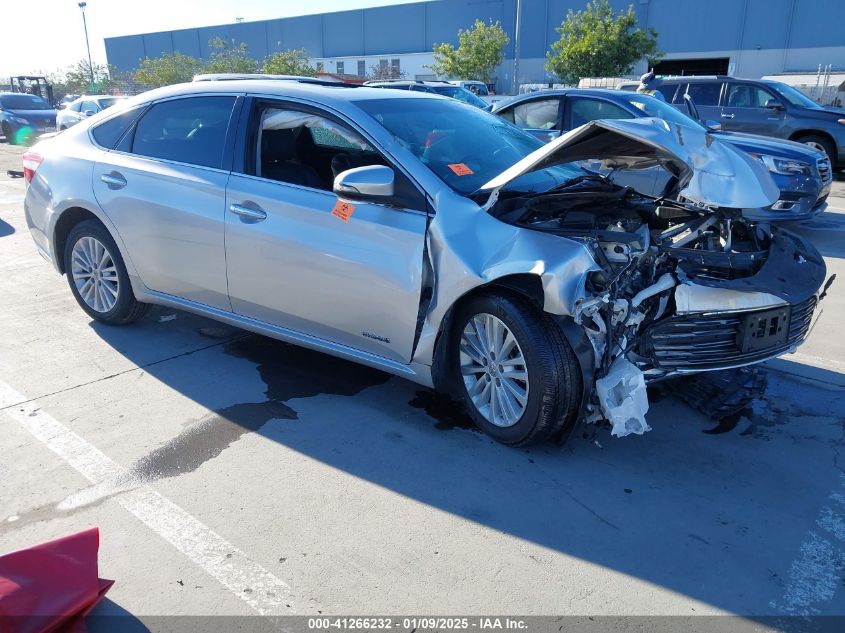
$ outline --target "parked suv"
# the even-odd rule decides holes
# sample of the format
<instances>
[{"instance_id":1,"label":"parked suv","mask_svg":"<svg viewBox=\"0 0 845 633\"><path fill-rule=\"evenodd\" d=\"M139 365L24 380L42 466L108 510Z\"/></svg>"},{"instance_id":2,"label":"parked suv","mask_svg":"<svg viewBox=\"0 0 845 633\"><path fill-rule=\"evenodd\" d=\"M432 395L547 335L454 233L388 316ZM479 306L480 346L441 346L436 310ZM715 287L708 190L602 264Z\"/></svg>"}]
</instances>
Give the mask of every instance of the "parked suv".
<instances>
[{"instance_id":1,"label":"parked suv","mask_svg":"<svg viewBox=\"0 0 845 633\"><path fill-rule=\"evenodd\" d=\"M778 227L747 224L736 209L772 204L779 193L763 165L701 131L651 119L591 122L546 144L496 116L454 100L419 92L260 80L199 82L165 87L125 101L36 146L24 155L25 215L37 248L67 278L70 291L89 317L113 326L135 321L151 303L187 310L265 335L362 363L437 389L461 400L477 425L496 440L515 446L569 435L578 420L611 420L615 436L646 432L647 381L700 372L690 393L717 418L740 410L759 384L755 372L739 368L794 350L809 333L826 272L824 260L810 242ZM583 170L577 161L592 159L634 170L660 162L675 177L673 196L657 200Z\"/></svg>"},{"instance_id":2,"label":"parked suv","mask_svg":"<svg viewBox=\"0 0 845 633\"><path fill-rule=\"evenodd\" d=\"M724 130L750 133L781 138L800 142L825 152L836 169L845 168L845 110L821 106L792 86L777 81L744 79L721 76L713 77L664 78L659 89L668 103L685 110L684 94L690 94L703 118L719 122Z\"/></svg>"}]
</instances>

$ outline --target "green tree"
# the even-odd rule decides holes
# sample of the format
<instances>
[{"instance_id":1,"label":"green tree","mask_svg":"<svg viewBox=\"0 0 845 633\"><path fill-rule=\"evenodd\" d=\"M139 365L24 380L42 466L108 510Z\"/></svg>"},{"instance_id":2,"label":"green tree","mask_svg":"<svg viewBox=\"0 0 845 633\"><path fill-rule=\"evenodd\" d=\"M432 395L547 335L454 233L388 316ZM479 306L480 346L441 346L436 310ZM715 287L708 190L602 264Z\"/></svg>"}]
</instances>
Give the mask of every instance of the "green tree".
<instances>
[{"instance_id":1,"label":"green tree","mask_svg":"<svg viewBox=\"0 0 845 633\"><path fill-rule=\"evenodd\" d=\"M146 58L142 60L139 67L134 74L134 82L147 89L191 81L195 75L204 72L204 61L177 51L173 53L167 53L155 58Z\"/></svg>"},{"instance_id":2,"label":"green tree","mask_svg":"<svg viewBox=\"0 0 845 633\"><path fill-rule=\"evenodd\" d=\"M266 57L263 62L263 73L272 74L306 76L314 76L317 69L311 66L309 55L305 49L290 49L288 50L280 51Z\"/></svg>"},{"instance_id":3,"label":"green tree","mask_svg":"<svg viewBox=\"0 0 845 633\"><path fill-rule=\"evenodd\" d=\"M428 67L439 76L467 80L479 80L489 83L493 74L504 58L504 48L510 40L498 21L487 24L481 20L476 20L472 28L458 31L458 49L449 43L436 44L433 49L434 63Z\"/></svg>"},{"instance_id":4,"label":"green tree","mask_svg":"<svg viewBox=\"0 0 845 633\"><path fill-rule=\"evenodd\" d=\"M218 36L209 40L209 46L211 50L210 58L205 67L205 72L210 73L256 73L258 69L258 62L248 55L248 46L244 43L236 44L233 39L230 44Z\"/></svg>"},{"instance_id":5,"label":"green tree","mask_svg":"<svg viewBox=\"0 0 845 633\"><path fill-rule=\"evenodd\" d=\"M86 58L65 69L63 79L59 84L66 90L66 94L102 94L108 92L112 86L112 82L108 67L95 62L91 66Z\"/></svg>"},{"instance_id":6,"label":"green tree","mask_svg":"<svg viewBox=\"0 0 845 633\"><path fill-rule=\"evenodd\" d=\"M560 39L551 45L552 51L547 53L547 69L556 75L565 83L575 84L583 77L605 77L622 76L631 72L635 63L645 57L652 66L662 55L657 48L657 32L652 28L645 31L636 27L637 19L631 4L627 10L616 15L607 0L590 0L584 10L575 13L570 9L565 20L557 30L560 34Z\"/></svg>"}]
</instances>

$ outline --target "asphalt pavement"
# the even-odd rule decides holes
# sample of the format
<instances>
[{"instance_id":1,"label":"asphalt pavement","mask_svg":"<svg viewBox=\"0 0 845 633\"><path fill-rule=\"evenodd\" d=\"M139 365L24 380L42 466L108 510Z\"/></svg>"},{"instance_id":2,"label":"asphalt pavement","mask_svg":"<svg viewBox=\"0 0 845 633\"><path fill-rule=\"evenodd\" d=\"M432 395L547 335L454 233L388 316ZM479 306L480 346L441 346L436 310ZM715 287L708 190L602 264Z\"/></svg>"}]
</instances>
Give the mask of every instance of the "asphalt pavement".
<instances>
[{"instance_id":1,"label":"asphalt pavement","mask_svg":"<svg viewBox=\"0 0 845 633\"><path fill-rule=\"evenodd\" d=\"M636 614L845 615L845 435L845 353L841 324L845 311L845 183L837 183L828 213L796 229L818 244L831 271L841 274L807 343L794 355L770 362L770 391L747 414L722 425L705 418L674 398L655 395L647 419L653 430L641 437L612 438L606 428L587 428L564 446L506 449L472 430L465 415L429 391L396 377L237 330L178 311L156 308L134 327L103 327L76 306L65 281L35 252L22 211L24 181L5 177L6 169L18 169L21 149L0 144L0 499L0 553L94 526L101 528L100 575L117 581L97 613L120 613L143 619L156 615L339 614Z\"/></svg>"}]
</instances>

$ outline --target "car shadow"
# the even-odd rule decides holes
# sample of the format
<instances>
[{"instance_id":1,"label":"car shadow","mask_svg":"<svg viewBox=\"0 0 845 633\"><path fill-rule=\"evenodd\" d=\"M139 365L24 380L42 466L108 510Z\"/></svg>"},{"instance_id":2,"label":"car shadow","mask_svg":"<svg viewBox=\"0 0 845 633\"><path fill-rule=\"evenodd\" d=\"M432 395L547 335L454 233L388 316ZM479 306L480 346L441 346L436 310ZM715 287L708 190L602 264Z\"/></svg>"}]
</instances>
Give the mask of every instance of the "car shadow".
<instances>
[{"instance_id":1,"label":"car shadow","mask_svg":"<svg viewBox=\"0 0 845 633\"><path fill-rule=\"evenodd\" d=\"M105 597L84 620L89 633L149 633L150 629L141 621L121 606Z\"/></svg>"},{"instance_id":2,"label":"car shadow","mask_svg":"<svg viewBox=\"0 0 845 633\"><path fill-rule=\"evenodd\" d=\"M0 219L0 237L4 237L12 234L16 231L13 226Z\"/></svg>"},{"instance_id":3,"label":"car shadow","mask_svg":"<svg viewBox=\"0 0 845 633\"><path fill-rule=\"evenodd\" d=\"M841 258L845 257L845 213L839 212L826 211L815 218L804 222L784 225L786 229L796 232L810 240L823 256Z\"/></svg>"},{"instance_id":4,"label":"car shadow","mask_svg":"<svg viewBox=\"0 0 845 633\"><path fill-rule=\"evenodd\" d=\"M843 446L841 417L845 396L814 384L803 384L784 373L772 371L768 400L725 425L708 421L677 400L655 389L648 419L654 430L642 437L612 438L606 428L581 427L565 446L547 445L527 449L502 447L474 430L460 407L417 385L359 365L224 326L191 315L156 309L144 321L128 329L91 324L96 333L155 379L213 412L130 466L130 479L142 481L181 476L209 463L247 433L256 434L365 481L479 525L659 586L728 611L753 615L778 613L769 605L783 595L785 578L816 513L805 507L825 498L839 477L832 455ZM150 362L150 352L162 341L172 345L174 329L199 350L164 362ZM326 398L343 399L341 406L325 406ZM237 395L263 393L263 397L241 400ZM789 487L795 480L801 482L800 494Z\"/></svg>"}]
</instances>

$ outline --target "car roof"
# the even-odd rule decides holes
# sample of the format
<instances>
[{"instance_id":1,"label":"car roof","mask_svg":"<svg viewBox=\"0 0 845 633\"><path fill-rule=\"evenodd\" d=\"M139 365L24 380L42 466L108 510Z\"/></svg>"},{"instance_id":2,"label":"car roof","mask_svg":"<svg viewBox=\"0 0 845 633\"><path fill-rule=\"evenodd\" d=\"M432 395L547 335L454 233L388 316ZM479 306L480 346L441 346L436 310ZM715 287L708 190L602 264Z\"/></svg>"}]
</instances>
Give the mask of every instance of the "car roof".
<instances>
[{"instance_id":1,"label":"car roof","mask_svg":"<svg viewBox=\"0 0 845 633\"><path fill-rule=\"evenodd\" d=\"M510 98L496 103L494 107L494 111L498 111L504 107L524 101L549 97L572 95L603 97L612 100L626 101L625 97L633 93L626 91L612 89L592 88L558 88L556 89L545 89L519 95Z\"/></svg>"},{"instance_id":2,"label":"car roof","mask_svg":"<svg viewBox=\"0 0 845 633\"><path fill-rule=\"evenodd\" d=\"M177 84L153 90L137 96L131 102L140 104L173 97L196 95L244 93L318 100L321 103L329 105L379 99L425 99L444 98L429 93L410 91L399 91L387 92L381 88L361 86L351 86L340 83L335 85L306 83L291 81L249 79L242 80L206 81Z\"/></svg>"},{"instance_id":3,"label":"car roof","mask_svg":"<svg viewBox=\"0 0 845 633\"><path fill-rule=\"evenodd\" d=\"M20 96L22 95L36 97L43 99L40 95L36 94L21 92L15 92L8 91L4 92L0 92L0 97L9 96Z\"/></svg>"},{"instance_id":4,"label":"car roof","mask_svg":"<svg viewBox=\"0 0 845 633\"><path fill-rule=\"evenodd\" d=\"M95 100L104 99L123 99L127 97L120 95L82 95L73 100L76 101Z\"/></svg>"}]
</instances>

